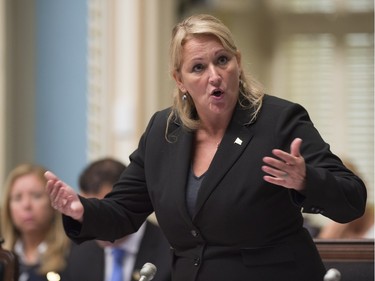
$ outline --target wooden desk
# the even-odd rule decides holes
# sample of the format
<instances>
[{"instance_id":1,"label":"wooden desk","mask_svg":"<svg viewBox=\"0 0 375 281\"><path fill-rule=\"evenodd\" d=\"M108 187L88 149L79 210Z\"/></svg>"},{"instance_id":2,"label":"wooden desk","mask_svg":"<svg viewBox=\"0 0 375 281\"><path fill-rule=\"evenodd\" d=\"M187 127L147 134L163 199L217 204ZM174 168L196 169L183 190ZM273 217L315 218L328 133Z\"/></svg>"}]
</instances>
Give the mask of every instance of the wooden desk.
<instances>
[{"instance_id":1,"label":"wooden desk","mask_svg":"<svg viewBox=\"0 0 375 281\"><path fill-rule=\"evenodd\" d=\"M314 241L322 258L327 270L331 268L335 268L339 270L342 276L340 281L374 281L374 239L357 239L353 240L341 239L330 240L324 239L315 239Z\"/></svg>"}]
</instances>

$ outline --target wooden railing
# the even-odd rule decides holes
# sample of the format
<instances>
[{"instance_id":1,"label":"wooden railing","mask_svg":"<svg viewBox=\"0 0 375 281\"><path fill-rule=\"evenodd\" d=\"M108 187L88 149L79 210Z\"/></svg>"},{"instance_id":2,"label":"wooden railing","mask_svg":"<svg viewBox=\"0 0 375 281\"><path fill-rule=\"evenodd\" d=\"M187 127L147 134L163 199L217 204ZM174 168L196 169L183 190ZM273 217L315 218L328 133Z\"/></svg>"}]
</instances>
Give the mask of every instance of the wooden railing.
<instances>
[{"instance_id":1,"label":"wooden railing","mask_svg":"<svg viewBox=\"0 0 375 281\"><path fill-rule=\"evenodd\" d=\"M327 270L331 268L335 268L339 270L342 276L340 280L343 281L374 281L374 239L358 239L354 240L338 239L334 240L320 239L314 239L315 243L321 256L323 261L326 266Z\"/></svg>"}]
</instances>

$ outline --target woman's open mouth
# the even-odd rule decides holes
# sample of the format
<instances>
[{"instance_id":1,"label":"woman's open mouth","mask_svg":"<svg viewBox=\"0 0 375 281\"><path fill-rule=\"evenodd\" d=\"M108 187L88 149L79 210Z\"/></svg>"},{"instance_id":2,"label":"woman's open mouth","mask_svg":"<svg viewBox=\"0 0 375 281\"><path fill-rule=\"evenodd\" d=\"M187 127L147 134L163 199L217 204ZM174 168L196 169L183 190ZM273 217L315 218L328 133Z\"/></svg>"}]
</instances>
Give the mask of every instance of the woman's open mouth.
<instances>
[{"instance_id":1,"label":"woman's open mouth","mask_svg":"<svg viewBox=\"0 0 375 281\"><path fill-rule=\"evenodd\" d=\"M223 91L219 89L216 89L212 91L211 94L212 96L216 97L220 97L223 93Z\"/></svg>"}]
</instances>

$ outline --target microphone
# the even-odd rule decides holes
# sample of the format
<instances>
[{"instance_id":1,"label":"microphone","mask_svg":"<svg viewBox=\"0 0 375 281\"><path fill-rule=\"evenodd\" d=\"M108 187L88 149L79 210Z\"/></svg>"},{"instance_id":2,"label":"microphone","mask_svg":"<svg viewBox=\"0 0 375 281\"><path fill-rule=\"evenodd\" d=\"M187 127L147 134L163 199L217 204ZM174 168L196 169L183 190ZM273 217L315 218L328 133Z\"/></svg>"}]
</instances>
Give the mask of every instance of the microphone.
<instances>
[{"instance_id":1,"label":"microphone","mask_svg":"<svg viewBox=\"0 0 375 281\"><path fill-rule=\"evenodd\" d=\"M139 281L149 281L153 279L156 273L157 269L155 265L151 263L145 263L140 271L140 277Z\"/></svg>"},{"instance_id":2,"label":"microphone","mask_svg":"<svg viewBox=\"0 0 375 281\"><path fill-rule=\"evenodd\" d=\"M340 271L336 270L338 269L332 268L330 269L326 272L326 273L324 277L324 281L340 281L341 279L341 275Z\"/></svg>"}]
</instances>

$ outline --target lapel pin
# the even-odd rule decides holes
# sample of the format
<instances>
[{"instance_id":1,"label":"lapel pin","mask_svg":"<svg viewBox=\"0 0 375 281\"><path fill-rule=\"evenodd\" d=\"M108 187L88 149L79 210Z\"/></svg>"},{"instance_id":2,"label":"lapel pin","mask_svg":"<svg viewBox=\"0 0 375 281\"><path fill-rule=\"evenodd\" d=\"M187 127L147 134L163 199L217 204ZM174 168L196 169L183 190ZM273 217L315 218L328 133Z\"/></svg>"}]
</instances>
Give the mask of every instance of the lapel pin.
<instances>
[{"instance_id":1,"label":"lapel pin","mask_svg":"<svg viewBox=\"0 0 375 281\"><path fill-rule=\"evenodd\" d=\"M241 139L237 137L235 141L233 142L239 145L243 144L242 143L242 140Z\"/></svg>"}]
</instances>

